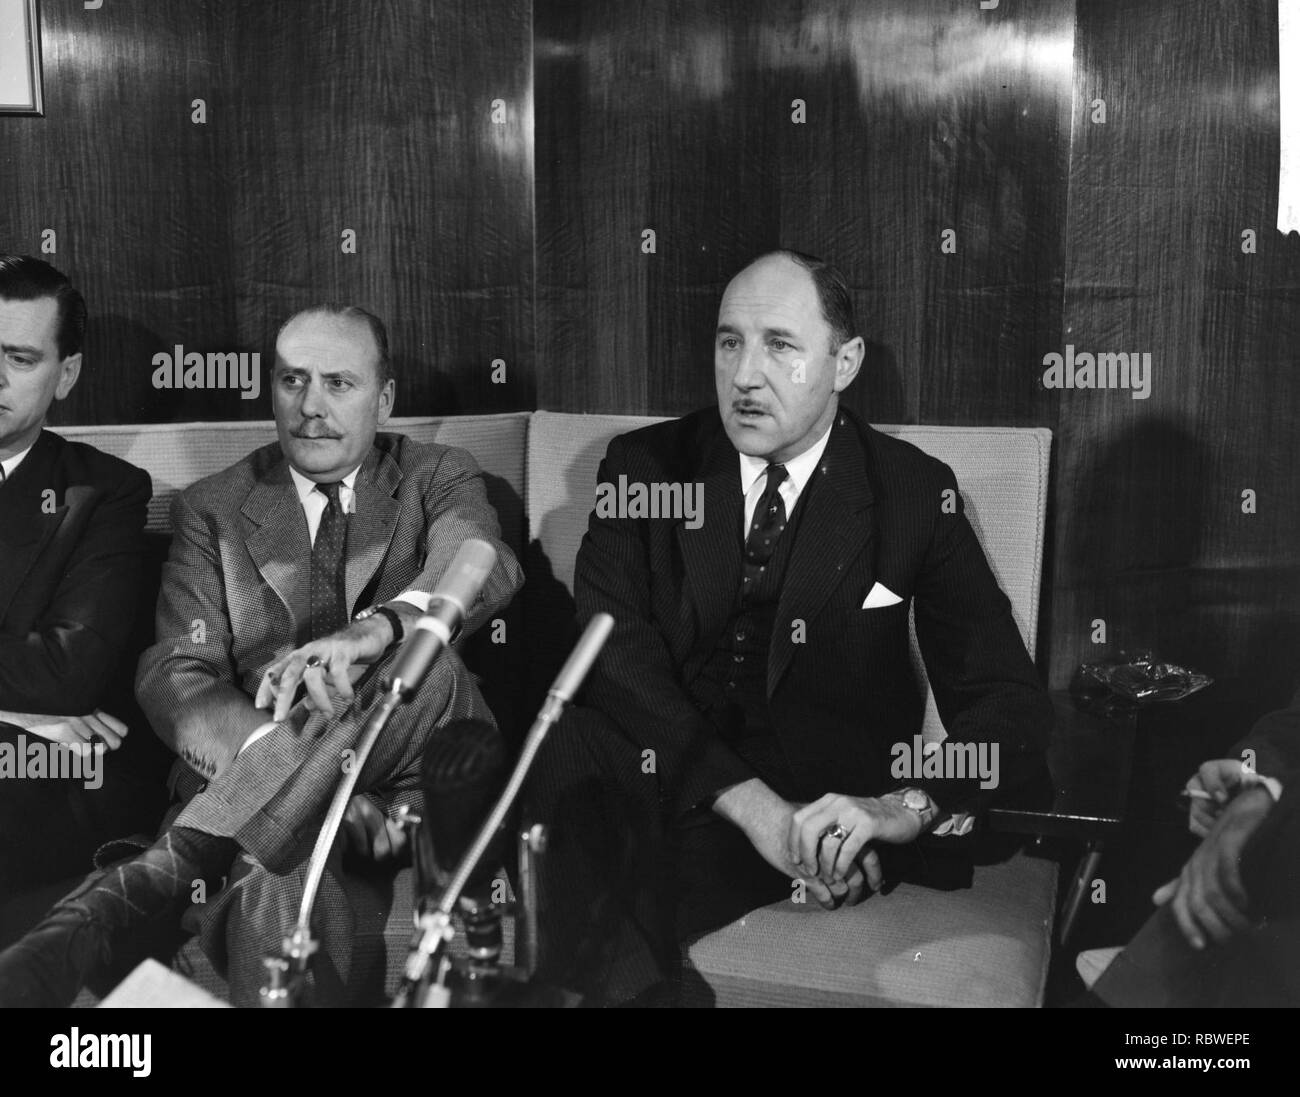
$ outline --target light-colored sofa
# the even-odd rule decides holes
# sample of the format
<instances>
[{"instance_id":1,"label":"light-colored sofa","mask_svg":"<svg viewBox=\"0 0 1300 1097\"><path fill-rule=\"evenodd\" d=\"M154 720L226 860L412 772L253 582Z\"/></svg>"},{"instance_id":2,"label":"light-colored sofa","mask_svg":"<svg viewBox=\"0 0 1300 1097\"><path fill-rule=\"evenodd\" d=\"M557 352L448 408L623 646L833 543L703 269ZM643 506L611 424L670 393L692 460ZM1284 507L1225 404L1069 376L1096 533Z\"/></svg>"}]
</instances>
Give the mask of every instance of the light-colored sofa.
<instances>
[{"instance_id":1,"label":"light-colored sofa","mask_svg":"<svg viewBox=\"0 0 1300 1097\"><path fill-rule=\"evenodd\" d=\"M814 904L777 903L687 945L686 962L708 988L700 1002L714 998L717 1005L907 1005L1040 1006L1048 969L1057 877L1056 863L1021 851L1002 863L979 865L971 889L937 891L905 885L852 909L826 913ZM508 543L515 548L533 583L539 572L571 593L576 554L594 498L597 468L610 438L658 419L641 417L534 413L391 420L386 429L470 450L482 467ZM1030 651L1034 653L1044 538L1050 431L1025 429L880 426L948 463L955 471L972 522L1011 605ZM170 498L197 479L225 467L275 436L270 422L56 428L67 437L86 441L148 470L155 481L149 528L165 534ZM390 988L409 936L409 878L394 884L394 914L382 928L371 918L374 945ZM191 944L177 965L211 987L212 976ZM931 696L923 730L928 739L944 733Z\"/></svg>"}]
</instances>

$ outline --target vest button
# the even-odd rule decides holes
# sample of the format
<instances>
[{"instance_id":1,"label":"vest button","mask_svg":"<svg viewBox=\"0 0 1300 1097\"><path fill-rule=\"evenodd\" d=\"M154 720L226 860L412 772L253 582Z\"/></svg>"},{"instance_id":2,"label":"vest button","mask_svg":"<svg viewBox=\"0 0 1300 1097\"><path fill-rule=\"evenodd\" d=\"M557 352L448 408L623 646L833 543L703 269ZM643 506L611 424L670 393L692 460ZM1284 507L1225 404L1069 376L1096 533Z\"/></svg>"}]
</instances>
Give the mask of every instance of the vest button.
<instances>
[{"instance_id":1,"label":"vest button","mask_svg":"<svg viewBox=\"0 0 1300 1097\"><path fill-rule=\"evenodd\" d=\"M744 659L744 655L738 653L733 656L733 661L738 664L743 663Z\"/></svg>"}]
</instances>

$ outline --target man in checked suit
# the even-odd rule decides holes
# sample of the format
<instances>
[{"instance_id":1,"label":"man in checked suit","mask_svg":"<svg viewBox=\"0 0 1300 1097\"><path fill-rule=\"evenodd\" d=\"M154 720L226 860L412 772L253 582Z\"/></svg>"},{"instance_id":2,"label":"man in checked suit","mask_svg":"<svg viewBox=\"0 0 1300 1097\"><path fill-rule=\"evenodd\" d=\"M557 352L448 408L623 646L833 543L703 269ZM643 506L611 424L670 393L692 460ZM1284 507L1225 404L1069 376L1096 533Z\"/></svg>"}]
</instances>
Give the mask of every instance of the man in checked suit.
<instances>
[{"instance_id":1,"label":"man in checked suit","mask_svg":"<svg viewBox=\"0 0 1300 1097\"><path fill-rule=\"evenodd\" d=\"M871 430L838 404L865 354L843 278L823 261L779 251L760 258L732 279L720 304L714 352L717 406L612 441L599 474L600 483L703 485L703 521L593 512L576 564L575 591L580 619L608 611L617 625L588 683L584 701L550 737L531 784L532 812L552 828L543 870L542 974L606 1003L671 1001L681 939L726 922L764 903L810 894L827 908L855 902L901 874L933 881L936 856L914 844L929 831L951 829L951 815L983 807L994 793L973 778L892 778L893 749L919 734L924 702L909 661L909 604L931 685L950 740L998 746L1001 791L1040 770L1052 711L1004 597L959 504L956 481L948 467L911 446Z\"/></svg>"},{"instance_id":2,"label":"man in checked suit","mask_svg":"<svg viewBox=\"0 0 1300 1097\"><path fill-rule=\"evenodd\" d=\"M292 317L278 333L272 390L279 441L179 494L172 510L174 539L159 598L155 645L141 657L136 693L155 730L182 758L177 788L188 799L156 845L63 901L37 930L0 958L0 1000L17 1004L66 1000L86 976L104 967L124 931L175 917L192 899L198 879L218 881L241 850L229 888L203 911L203 941L219 959L226 939L232 996L237 1004L255 1003L261 955L273 950L296 912L303 870L317 829L395 648L423 611L459 545L472 536L492 542L499 559L461 633L466 636L506 605L521 584L520 568L504 542L474 459L463 451L376 432L391 414L394 396L386 333L379 319L356 307L322 306ZM493 719L464 665L453 650L436 662L411 703L396 712L364 767L349 813L352 842L376 857L390 855L401 838L388 813L416 796L420 762L428 737L457 718ZM327 958L346 979L347 917L342 926L321 928Z\"/></svg>"}]
</instances>

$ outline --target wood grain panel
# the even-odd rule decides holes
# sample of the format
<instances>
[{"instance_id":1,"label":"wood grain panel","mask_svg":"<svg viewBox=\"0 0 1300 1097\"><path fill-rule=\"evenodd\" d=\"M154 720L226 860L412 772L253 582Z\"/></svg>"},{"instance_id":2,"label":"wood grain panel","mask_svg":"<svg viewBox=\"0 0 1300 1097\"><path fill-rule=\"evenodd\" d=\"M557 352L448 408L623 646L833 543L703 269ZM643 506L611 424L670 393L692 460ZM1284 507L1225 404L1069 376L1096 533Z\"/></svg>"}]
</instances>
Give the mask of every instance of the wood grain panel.
<instances>
[{"instance_id":1,"label":"wood grain panel","mask_svg":"<svg viewBox=\"0 0 1300 1097\"><path fill-rule=\"evenodd\" d=\"M338 299L367 305L387 320L399 376L399 414L515 410L532 406L532 148L531 27L528 0L496 4L379 2L238 0L172 3L138 0L86 11L78 4L44 4L46 117L0 119L0 247L35 252L44 226L59 230L59 252L50 258L83 286L92 314L84 378L55 419L66 423L266 418L269 400L241 400L235 391L157 391L150 385L153 353L162 350L261 352L268 366L275 331L288 313L313 302ZM207 124L191 123L191 99L206 100ZM344 228L357 233L356 254L341 252ZM492 383L492 360L506 362L506 384ZM492 122L493 100L504 103L505 124Z\"/></svg>"},{"instance_id":2,"label":"wood grain panel","mask_svg":"<svg viewBox=\"0 0 1300 1097\"><path fill-rule=\"evenodd\" d=\"M1064 341L1088 351L1150 350L1153 384L1146 401L1118 391L1059 392L1053 678L1060 682L1076 662L1119 647L1151 646L1168 658L1191 663L1215 676L1249 682L1261 708L1282 701L1300 678L1300 480L1295 477L1300 386L1294 363L1300 328L1300 240L1275 232L1278 156L1276 4L1141 2L1079 4L1073 150L1071 158ZM1090 643L1090 623L1100 617L1109 623L1106 648ZM1241 232L1252 227L1258 235L1258 253L1243 255ZM1242 492L1257 492L1258 513L1242 514ZM1092 121L1097 99L1106 100L1106 123Z\"/></svg>"},{"instance_id":3,"label":"wood grain panel","mask_svg":"<svg viewBox=\"0 0 1300 1097\"><path fill-rule=\"evenodd\" d=\"M567 410L674 413L711 401L711 334L719 298L728 278L755 253L781 244L824 255L840 265L854 287L863 331L871 343L868 368L846 399L876 421L1050 422L1050 402L1028 368L1059 333L1073 0L1036 4L1031 12L984 12L958 0L833 2L579 3L539 0L535 15L538 65L538 324L541 406ZM940 232L949 226L959 233L956 255L940 255ZM658 252L645 256L639 247L642 228L656 229ZM806 122L795 122L794 100L803 102Z\"/></svg>"},{"instance_id":4,"label":"wood grain panel","mask_svg":"<svg viewBox=\"0 0 1300 1097\"><path fill-rule=\"evenodd\" d=\"M399 413L423 414L513 410L532 407L532 154L530 14L526 0L484 6L467 1L426 5L395 1L361 5L333 0L317 5L242 3L226 37L246 77L231 93L230 160L241 167L230 193L240 341L269 346L284 316L321 298L366 304L388 321L399 381ZM356 254L343 253L340 235L348 228L356 233ZM492 383L492 360L504 360L506 384ZM505 123L493 122L493 100L502 100Z\"/></svg>"},{"instance_id":5,"label":"wood grain panel","mask_svg":"<svg viewBox=\"0 0 1300 1097\"><path fill-rule=\"evenodd\" d=\"M117 422L169 418L171 399L151 387L152 355L179 342L192 350L219 347L230 339L233 314L217 128L191 123L191 100L203 97L214 110L223 98L219 63L220 4L203 0L181 6L146 0L88 11L79 4L42 4L45 117L0 119L0 248L38 254L44 228L57 232L57 253L44 256L76 280L91 309L82 379L54 417L61 422ZM210 417L223 418L236 412L238 396L224 394ZM174 408L181 415L199 410L192 399Z\"/></svg>"}]
</instances>

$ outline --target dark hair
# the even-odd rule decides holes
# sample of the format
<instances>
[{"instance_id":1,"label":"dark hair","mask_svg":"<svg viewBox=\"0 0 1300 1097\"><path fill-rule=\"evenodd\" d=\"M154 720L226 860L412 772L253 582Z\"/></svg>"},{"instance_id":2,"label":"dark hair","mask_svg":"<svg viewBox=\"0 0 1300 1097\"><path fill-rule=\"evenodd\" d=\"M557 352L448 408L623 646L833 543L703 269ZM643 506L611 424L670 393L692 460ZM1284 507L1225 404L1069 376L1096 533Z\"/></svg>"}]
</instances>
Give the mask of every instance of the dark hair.
<instances>
[{"instance_id":1,"label":"dark hair","mask_svg":"<svg viewBox=\"0 0 1300 1097\"><path fill-rule=\"evenodd\" d=\"M837 352L842 345L855 337L858 332L848 283L839 270L825 260L791 249L780 248L757 256L748 266L767 258L778 256L787 258L810 273L817 293L823 317L831 329L831 353Z\"/></svg>"},{"instance_id":2,"label":"dark hair","mask_svg":"<svg viewBox=\"0 0 1300 1097\"><path fill-rule=\"evenodd\" d=\"M387 331L383 321L376 315L366 309L359 306L326 302L303 309L287 318L277 331L276 342L290 323L301 317L317 314L343 317L360 321L368 327L379 353L379 376L381 383L385 383L393 377L393 372Z\"/></svg>"},{"instance_id":3,"label":"dark hair","mask_svg":"<svg viewBox=\"0 0 1300 1097\"><path fill-rule=\"evenodd\" d=\"M44 261L35 257L10 255L0 255L0 298L26 301L55 298L58 308L58 329L56 339L60 360L81 352L86 327L87 311L84 299L66 276Z\"/></svg>"}]
</instances>

